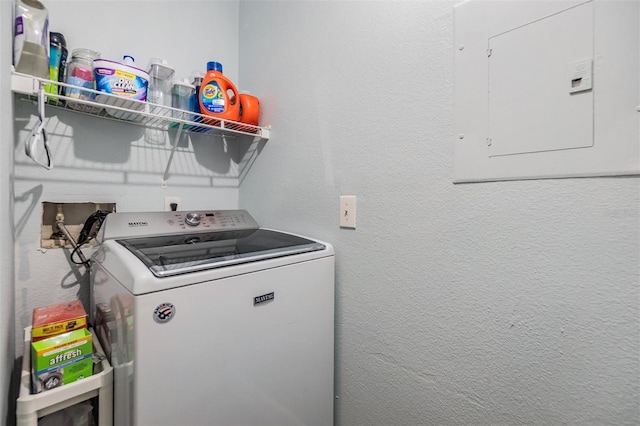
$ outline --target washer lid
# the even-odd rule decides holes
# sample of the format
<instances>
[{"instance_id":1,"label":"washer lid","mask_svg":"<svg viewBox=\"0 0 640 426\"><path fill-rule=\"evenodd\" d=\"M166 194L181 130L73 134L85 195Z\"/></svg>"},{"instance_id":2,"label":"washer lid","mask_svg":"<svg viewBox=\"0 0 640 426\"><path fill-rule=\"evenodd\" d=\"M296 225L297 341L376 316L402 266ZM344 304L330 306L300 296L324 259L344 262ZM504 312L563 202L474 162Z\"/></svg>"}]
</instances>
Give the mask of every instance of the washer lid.
<instances>
[{"instance_id":1,"label":"washer lid","mask_svg":"<svg viewBox=\"0 0 640 426\"><path fill-rule=\"evenodd\" d=\"M143 262L156 277L165 277L267 259L320 250L325 248L324 244L295 235L264 229L239 230L191 233L124 239L115 240L134 254L139 260Z\"/></svg>"}]
</instances>

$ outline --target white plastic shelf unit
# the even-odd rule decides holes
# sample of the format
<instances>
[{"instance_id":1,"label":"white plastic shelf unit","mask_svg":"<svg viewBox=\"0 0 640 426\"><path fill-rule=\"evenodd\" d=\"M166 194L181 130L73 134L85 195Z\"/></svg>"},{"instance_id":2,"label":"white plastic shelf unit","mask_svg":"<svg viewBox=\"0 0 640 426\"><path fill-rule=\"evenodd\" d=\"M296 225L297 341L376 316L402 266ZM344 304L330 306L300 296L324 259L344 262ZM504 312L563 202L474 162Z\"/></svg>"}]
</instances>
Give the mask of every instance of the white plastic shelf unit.
<instances>
[{"instance_id":1,"label":"white plastic shelf unit","mask_svg":"<svg viewBox=\"0 0 640 426\"><path fill-rule=\"evenodd\" d=\"M62 109L111 120L133 124L155 129L166 130L171 129L177 131L172 144L172 151L163 178L163 187L166 183L173 155L183 132L194 133L201 133L223 138L226 144L228 138L234 138L240 136L252 136L256 142L269 140L270 134L270 126L263 127L222 119L214 118L201 114L142 101L132 100L98 91L79 87L60 82L56 82L16 72L12 69L12 91L27 100L38 102L45 102L45 96L39 95L45 86L50 84L65 87L65 93L74 92L74 96L46 93L46 107Z\"/></svg>"},{"instance_id":2,"label":"white plastic shelf unit","mask_svg":"<svg viewBox=\"0 0 640 426\"><path fill-rule=\"evenodd\" d=\"M31 327L26 327L24 331L24 353L22 365L19 395L16 408L17 426L37 426L39 418L87 400L97 396L99 404L98 411L98 426L113 426L113 369L106 357L94 367L94 374L87 378L38 394L31 394ZM92 329L94 352L104 356L104 352Z\"/></svg>"}]
</instances>

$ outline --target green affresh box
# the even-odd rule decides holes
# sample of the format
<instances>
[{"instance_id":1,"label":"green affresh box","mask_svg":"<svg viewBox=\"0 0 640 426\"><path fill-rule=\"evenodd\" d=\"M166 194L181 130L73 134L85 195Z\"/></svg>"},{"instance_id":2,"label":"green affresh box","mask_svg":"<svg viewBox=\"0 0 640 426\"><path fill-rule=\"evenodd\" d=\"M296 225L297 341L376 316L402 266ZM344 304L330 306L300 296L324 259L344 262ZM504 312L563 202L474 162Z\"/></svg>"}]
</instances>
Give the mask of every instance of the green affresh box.
<instances>
[{"instance_id":1,"label":"green affresh box","mask_svg":"<svg viewBox=\"0 0 640 426\"><path fill-rule=\"evenodd\" d=\"M32 357L32 393L40 393L91 376L93 372L92 345L92 334L86 329L80 329L32 343L31 353Z\"/></svg>"}]
</instances>

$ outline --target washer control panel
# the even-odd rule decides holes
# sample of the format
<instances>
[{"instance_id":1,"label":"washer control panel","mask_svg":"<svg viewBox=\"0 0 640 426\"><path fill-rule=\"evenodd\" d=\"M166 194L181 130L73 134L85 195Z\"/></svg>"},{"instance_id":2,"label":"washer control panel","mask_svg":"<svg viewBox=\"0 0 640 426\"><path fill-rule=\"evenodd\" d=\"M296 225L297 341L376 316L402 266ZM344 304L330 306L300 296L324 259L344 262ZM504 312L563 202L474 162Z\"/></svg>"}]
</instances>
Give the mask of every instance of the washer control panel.
<instances>
[{"instance_id":1,"label":"washer control panel","mask_svg":"<svg viewBox=\"0 0 640 426\"><path fill-rule=\"evenodd\" d=\"M98 242L110 239L140 237L163 235L234 230L259 229L257 222L244 210L221 210L211 211L204 211L139 212L110 213L102 225L97 237Z\"/></svg>"}]
</instances>

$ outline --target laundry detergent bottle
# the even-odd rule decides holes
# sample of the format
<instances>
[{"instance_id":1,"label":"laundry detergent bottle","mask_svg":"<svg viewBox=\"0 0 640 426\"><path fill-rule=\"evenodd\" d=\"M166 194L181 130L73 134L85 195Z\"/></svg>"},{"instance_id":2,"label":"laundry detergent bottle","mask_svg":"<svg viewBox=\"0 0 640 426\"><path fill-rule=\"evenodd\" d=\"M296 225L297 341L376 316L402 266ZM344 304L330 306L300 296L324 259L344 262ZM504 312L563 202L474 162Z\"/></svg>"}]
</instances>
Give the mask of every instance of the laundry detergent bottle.
<instances>
[{"instance_id":1,"label":"laundry detergent bottle","mask_svg":"<svg viewBox=\"0 0 640 426\"><path fill-rule=\"evenodd\" d=\"M222 64L213 61L207 63L207 71L201 85L200 89L199 98L200 112L204 115L232 121L239 121L240 113L240 105L238 93L236 86L222 74ZM205 119L205 123L213 125L220 125L220 120L211 120Z\"/></svg>"}]
</instances>

